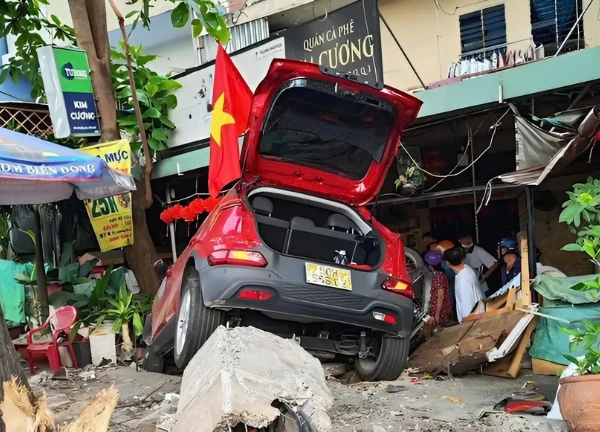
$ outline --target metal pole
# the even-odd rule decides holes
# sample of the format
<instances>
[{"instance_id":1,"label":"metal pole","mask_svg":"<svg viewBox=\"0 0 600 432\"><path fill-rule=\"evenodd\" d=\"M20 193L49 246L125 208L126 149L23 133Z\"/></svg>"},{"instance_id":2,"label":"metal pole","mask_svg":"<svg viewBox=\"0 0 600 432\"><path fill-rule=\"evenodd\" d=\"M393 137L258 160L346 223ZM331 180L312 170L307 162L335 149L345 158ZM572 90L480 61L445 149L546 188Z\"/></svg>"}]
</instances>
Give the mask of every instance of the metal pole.
<instances>
[{"instance_id":1,"label":"metal pole","mask_svg":"<svg viewBox=\"0 0 600 432\"><path fill-rule=\"evenodd\" d=\"M583 12L578 18L566 37L558 49L554 57L557 57L560 53L562 49L569 39L569 38L574 31L578 26L581 20L582 20L586 13L594 2L596 0L590 0L589 4L588 5Z\"/></svg>"},{"instance_id":2,"label":"metal pole","mask_svg":"<svg viewBox=\"0 0 600 432\"><path fill-rule=\"evenodd\" d=\"M536 258L535 227L535 212L533 196L533 188L530 186L525 186L527 217L527 230L528 252L528 256L530 279L534 279L537 275Z\"/></svg>"},{"instance_id":3,"label":"metal pole","mask_svg":"<svg viewBox=\"0 0 600 432\"><path fill-rule=\"evenodd\" d=\"M172 252L173 261L174 263L177 259L176 245L175 232L175 228L174 223L169 224L170 239ZM171 183L167 182L166 187L166 201L169 205L171 202L171 197L170 184Z\"/></svg>"},{"instance_id":4,"label":"metal pole","mask_svg":"<svg viewBox=\"0 0 600 432\"><path fill-rule=\"evenodd\" d=\"M411 68L415 75L418 79L423 88L427 88L425 84L417 72L415 68L407 55L398 40L396 36L389 25L386 20L381 13L380 9L379 11L379 15L385 26L388 30L392 36L395 42L401 51Z\"/></svg>"}]
</instances>

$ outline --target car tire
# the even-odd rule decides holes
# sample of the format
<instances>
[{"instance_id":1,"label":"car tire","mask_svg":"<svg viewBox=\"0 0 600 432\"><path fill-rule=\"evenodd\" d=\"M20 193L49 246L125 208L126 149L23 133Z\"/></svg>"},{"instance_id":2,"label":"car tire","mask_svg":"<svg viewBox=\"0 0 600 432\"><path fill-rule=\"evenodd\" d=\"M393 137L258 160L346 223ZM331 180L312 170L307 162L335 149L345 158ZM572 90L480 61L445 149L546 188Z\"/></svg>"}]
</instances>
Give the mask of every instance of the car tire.
<instances>
[{"instance_id":1,"label":"car tire","mask_svg":"<svg viewBox=\"0 0 600 432\"><path fill-rule=\"evenodd\" d=\"M161 355L157 354L150 349L150 347L146 347L144 351L144 357L142 367L142 369L146 370L147 372L162 373L164 369L164 359Z\"/></svg>"},{"instance_id":2,"label":"car tire","mask_svg":"<svg viewBox=\"0 0 600 432\"><path fill-rule=\"evenodd\" d=\"M355 370L362 379L366 381L394 381L401 375L407 363L410 345L409 338L401 338L392 336L382 335L381 349L377 358L369 357L363 359L357 358L355 362Z\"/></svg>"},{"instance_id":3,"label":"car tire","mask_svg":"<svg viewBox=\"0 0 600 432\"><path fill-rule=\"evenodd\" d=\"M220 325L224 324L225 319L225 315L222 311L208 308L204 305L198 272L193 266L185 270L182 285L180 306L177 318L177 325L175 334L174 353L174 359L177 366L182 371L197 352Z\"/></svg>"}]
</instances>

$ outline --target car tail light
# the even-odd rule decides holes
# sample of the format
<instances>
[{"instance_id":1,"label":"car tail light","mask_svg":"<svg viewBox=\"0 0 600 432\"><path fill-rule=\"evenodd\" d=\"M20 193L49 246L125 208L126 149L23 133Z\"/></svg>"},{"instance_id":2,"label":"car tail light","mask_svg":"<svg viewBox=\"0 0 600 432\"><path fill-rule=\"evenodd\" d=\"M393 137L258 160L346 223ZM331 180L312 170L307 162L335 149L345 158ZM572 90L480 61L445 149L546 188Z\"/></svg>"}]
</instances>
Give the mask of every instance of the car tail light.
<instances>
[{"instance_id":1,"label":"car tail light","mask_svg":"<svg viewBox=\"0 0 600 432\"><path fill-rule=\"evenodd\" d=\"M272 294L271 293L267 291L255 290L244 290L237 296L241 299L251 300L264 301L265 301L271 298Z\"/></svg>"},{"instance_id":2,"label":"car tail light","mask_svg":"<svg viewBox=\"0 0 600 432\"><path fill-rule=\"evenodd\" d=\"M376 320L381 321L387 324L394 325L398 324L397 323L396 317L394 315L382 313L383 312L373 312L373 315Z\"/></svg>"},{"instance_id":3,"label":"car tail light","mask_svg":"<svg viewBox=\"0 0 600 432\"><path fill-rule=\"evenodd\" d=\"M393 277L389 277L382 283L382 288L388 291L405 296L411 298L413 297L412 283L403 281L399 279Z\"/></svg>"},{"instance_id":4,"label":"car tail light","mask_svg":"<svg viewBox=\"0 0 600 432\"><path fill-rule=\"evenodd\" d=\"M264 267L267 265L267 261L261 253L253 251L233 250L220 250L211 253L208 258L208 262L210 266L225 265L235 265L257 267Z\"/></svg>"}]
</instances>

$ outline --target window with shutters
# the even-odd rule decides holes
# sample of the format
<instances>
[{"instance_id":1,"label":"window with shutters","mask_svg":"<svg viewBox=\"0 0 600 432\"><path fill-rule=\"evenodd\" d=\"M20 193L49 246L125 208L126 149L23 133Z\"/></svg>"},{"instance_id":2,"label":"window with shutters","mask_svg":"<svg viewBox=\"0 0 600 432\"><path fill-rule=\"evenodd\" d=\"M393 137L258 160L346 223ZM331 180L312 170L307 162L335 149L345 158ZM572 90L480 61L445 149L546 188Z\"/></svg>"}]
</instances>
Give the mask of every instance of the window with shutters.
<instances>
[{"instance_id":1,"label":"window with shutters","mask_svg":"<svg viewBox=\"0 0 600 432\"><path fill-rule=\"evenodd\" d=\"M532 36L536 45L544 45L547 54L555 52L564 41L582 13L582 0L530 0L530 4L532 31ZM584 47L583 21L582 19L571 34L563 52Z\"/></svg>"},{"instance_id":2,"label":"window with shutters","mask_svg":"<svg viewBox=\"0 0 600 432\"><path fill-rule=\"evenodd\" d=\"M506 32L505 9L504 4L492 7L459 16L461 43L461 51L463 56L472 54L483 53L505 47L506 45Z\"/></svg>"}]
</instances>

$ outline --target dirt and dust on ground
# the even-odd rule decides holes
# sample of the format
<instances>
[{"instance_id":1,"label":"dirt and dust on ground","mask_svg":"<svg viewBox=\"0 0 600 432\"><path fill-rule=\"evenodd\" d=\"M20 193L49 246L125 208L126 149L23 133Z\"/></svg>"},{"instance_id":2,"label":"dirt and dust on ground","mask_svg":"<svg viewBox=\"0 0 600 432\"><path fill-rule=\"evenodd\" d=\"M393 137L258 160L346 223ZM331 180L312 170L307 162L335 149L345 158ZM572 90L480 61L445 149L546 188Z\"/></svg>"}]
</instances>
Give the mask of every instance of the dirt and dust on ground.
<instances>
[{"instance_id":1,"label":"dirt and dust on ground","mask_svg":"<svg viewBox=\"0 0 600 432\"><path fill-rule=\"evenodd\" d=\"M523 391L524 384L554 401L558 378L552 377L533 376L526 369L518 379L503 379L475 374L454 378L431 379L427 376L418 378L405 373L395 382L369 383L356 381L352 371L338 378L329 376L327 382L335 402L329 412L334 432L435 431L557 431L566 431L565 423L548 420L544 417L488 412L502 399ZM30 380L36 393L46 392L49 407L54 413L56 424L63 424L76 418L86 403L101 390L113 386L119 391L119 400L111 419L109 431L169 431L172 426L177 408L181 377L177 376L149 373L135 368L109 365L104 367L88 367L82 370L70 370L67 374L59 373L54 380L52 374L40 372Z\"/></svg>"}]
</instances>

